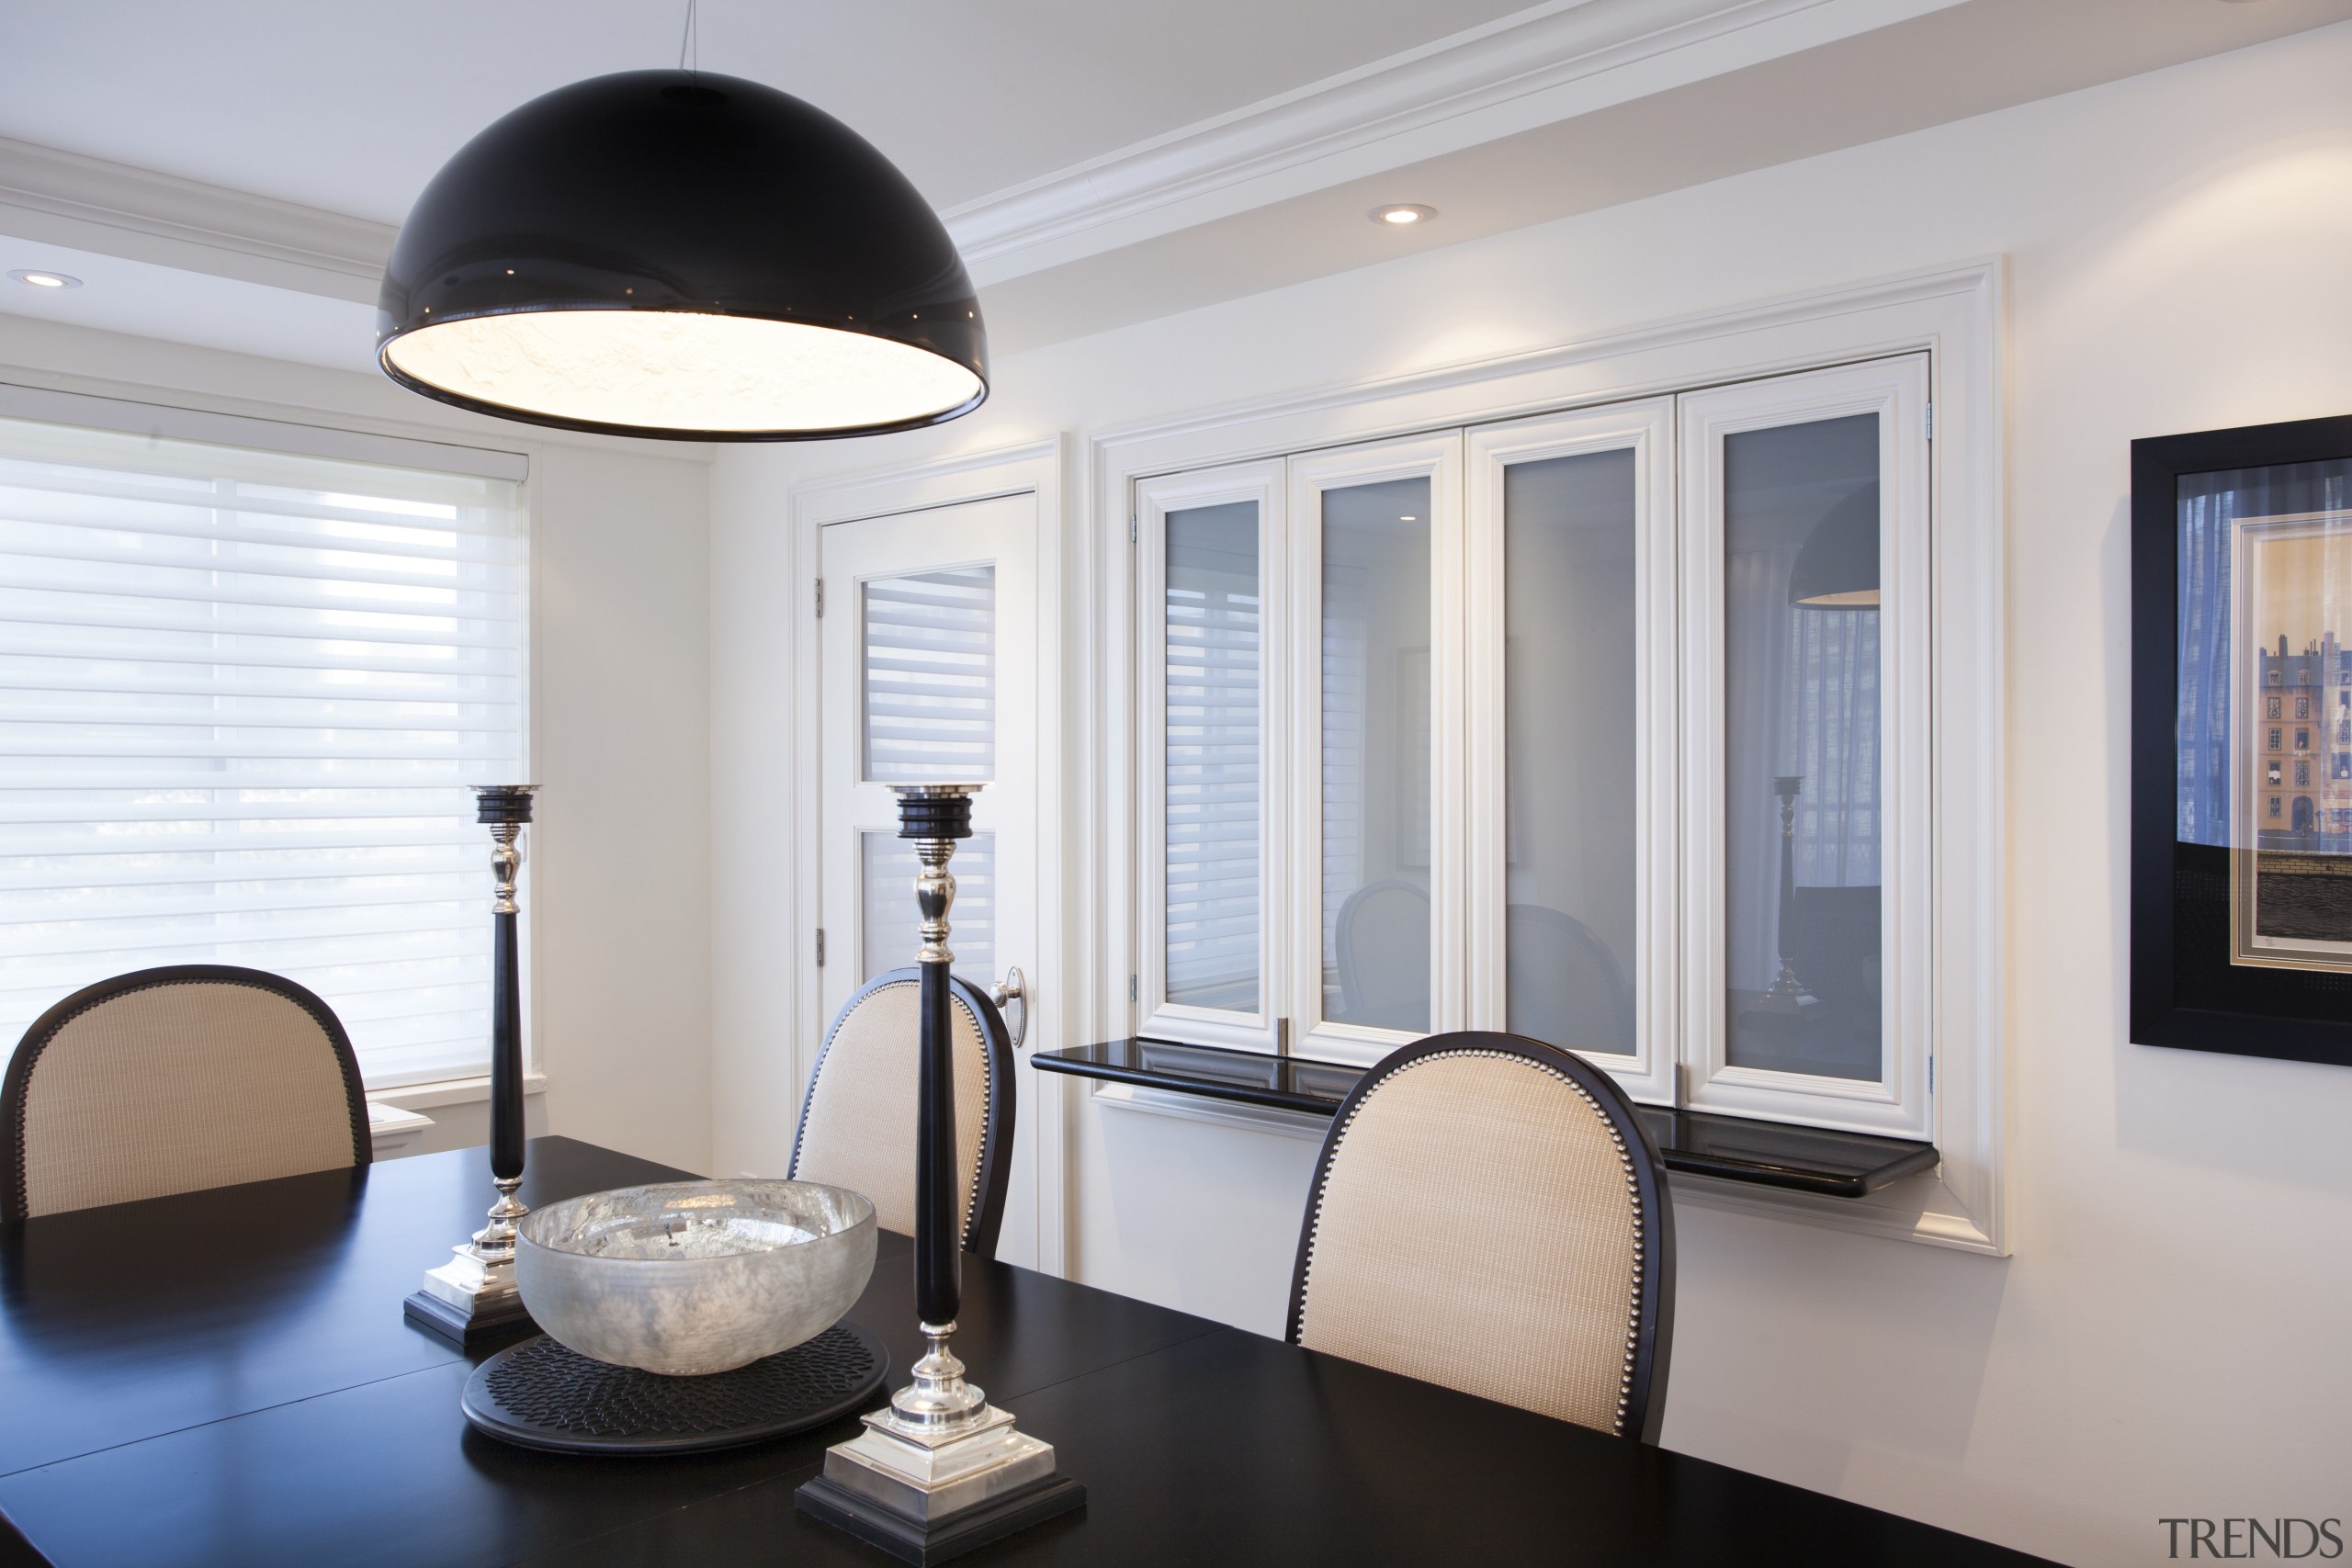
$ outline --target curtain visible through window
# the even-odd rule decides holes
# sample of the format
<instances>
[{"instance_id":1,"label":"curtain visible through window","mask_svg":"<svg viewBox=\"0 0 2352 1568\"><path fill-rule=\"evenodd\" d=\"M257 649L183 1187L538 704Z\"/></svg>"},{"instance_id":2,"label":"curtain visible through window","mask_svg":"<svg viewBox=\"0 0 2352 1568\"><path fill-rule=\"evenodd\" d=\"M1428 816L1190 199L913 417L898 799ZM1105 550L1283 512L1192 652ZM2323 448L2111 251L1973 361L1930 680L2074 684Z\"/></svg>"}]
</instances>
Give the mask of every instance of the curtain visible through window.
<instances>
[{"instance_id":1,"label":"curtain visible through window","mask_svg":"<svg viewBox=\"0 0 2352 1568\"><path fill-rule=\"evenodd\" d=\"M317 991L345 1022L371 1087L479 1072L489 1032L490 846L467 785L525 781L521 487L511 480L0 419L0 1036L11 1047L32 1019L82 985L147 966L209 962L273 971Z\"/></svg>"},{"instance_id":2,"label":"curtain visible through window","mask_svg":"<svg viewBox=\"0 0 2352 1568\"><path fill-rule=\"evenodd\" d=\"M1804 784L1794 824L1794 882L1798 887L1844 887L1880 885L1880 615L1875 610L1822 610L1792 605L1787 612L1785 694L1780 711L1788 732L1786 750Z\"/></svg>"}]
</instances>

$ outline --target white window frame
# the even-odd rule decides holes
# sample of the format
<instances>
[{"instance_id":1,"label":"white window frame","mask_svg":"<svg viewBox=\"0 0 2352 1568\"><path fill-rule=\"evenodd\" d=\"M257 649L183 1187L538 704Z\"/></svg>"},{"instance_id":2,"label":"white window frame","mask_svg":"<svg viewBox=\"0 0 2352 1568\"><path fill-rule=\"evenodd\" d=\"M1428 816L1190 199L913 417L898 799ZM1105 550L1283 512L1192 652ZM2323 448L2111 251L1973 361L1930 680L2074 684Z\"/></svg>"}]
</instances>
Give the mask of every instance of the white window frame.
<instances>
[{"instance_id":1,"label":"white window frame","mask_svg":"<svg viewBox=\"0 0 2352 1568\"><path fill-rule=\"evenodd\" d=\"M1139 860L1140 929L1149 933L1137 953L1139 1032L1176 1036L1215 1044L1272 1052L1280 1045L1279 1022L1289 998L1286 954L1276 938L1285 927L1282 867L1288 863L1288 823L1273 804L1288 798L1287 479L1285 465L1277 459L1142 479L1136 488L1139 602L1156 607L1164 604L1169 513L1231 503L1250 503L1257 509L1260 601L1259 1006L1253 1014L1174 1003L1167 996L1166 856L1158 853ZM1166 639L1159 613L1137 616L1136 666L1141 673L1140 734L1148 738L1136 759L1143 842L1165 845Z\"/></svg>"},{"instance_id":2,"label":"white window frame","mask_svg":"<svg viewBox=\"0 0 2352 1568\"><path fill-rule=\"evenodd\" d=\"M1927 453L1928 355L1917 354L1690 392L1679 399L1682 492L1684 842L1687 847L1684 1057L1691 1069L1681 1098L1686 1108L1903 1137L1930 1135L1928 1065L1932 1034L1930 928L1933 833L1929 814L1930 486ZM1727 832L1724 615L1725 439L1735 434L1865 414L1877 416L1882 604L1880 696L1883 1002L1882 1077L1873 1081L1736 1066L1727 1062Z\"/></svg>"},{"instance_id":3,"label":"white window frame","mask_svg":"<svg viewBox=\"0 0 2352 1568\"><path fill-rule=\"evenodd\" d=\"M1422 478L1430 485L1430 563L1431 658L1430 1033L1466 1028L1465 912L1459 869L1464 863L1463 794L1463 607L1462 439L1458 430L1290 457L1289 665L1295 721L1290 728L1289 926L1293 1055L1368 1066L1421 1034L1325 1020L1322 978L1322 495L1328 491Z\"/></svg>"},{"instance_id":4,"label":"white window frame","mask_svg":"<svg viewBox=\"0 0 2352 1568\"><path fill-rule=\"evenodd\" d=\"M1922 562L1932 601L1927 678L1934 731L1925 759L1934 826L1924 853L1932 870L1926 935L1918 949L1929 981L1911 993L1928 1025L1937 1075L1926 1129L1939 1148L1940 1168L1862 1199L1832 1199L1679 1174L1673 1180L1681 1201L1998 1256L2008 1251L2003 1077L2003 776L2001 344L2003 264L1996 258L1658 322L1544 350L1104 429L1090 441L1092 524L1078 536L1093 591L1084 617L1093 630L1086 761L1100 808L1088 826L1097 901L1082 912L1076 941L1092 975L1085 1028L1093 1039L1136 1032L1143 1018L1134 986L1150 910L1137 897L1146 845L1137 813L1137 578L1127 526L1142 478L1590 409L1784 374L1926 351L1933 431L1926 477L1935 522ZM1299 1055L1338 1054L1299 1040Z\"/></svg>"},{"instance_id":5,"label":"white window frame","mask_svg":"<svg viewBox=\"0 0 2352 1568\"><path fill-rule=\"evenodd\" d=\"M1675 1095L1679 992L1672 964L1646 962L1647 954L1672 953L1679 940L1676 825L1679 813L1678 781L1677 596L1673 399L1657 398L1470 429L1467 433L1467 815L1469 1028L1499 1031L1508 1029L1508 773L1506 765L1505 483L1510 467L1599 452L1632 451L1635 474L1635 1052L1585 1054L1641 1101L1670 1104Z\"/></svg>"}]
</instances>

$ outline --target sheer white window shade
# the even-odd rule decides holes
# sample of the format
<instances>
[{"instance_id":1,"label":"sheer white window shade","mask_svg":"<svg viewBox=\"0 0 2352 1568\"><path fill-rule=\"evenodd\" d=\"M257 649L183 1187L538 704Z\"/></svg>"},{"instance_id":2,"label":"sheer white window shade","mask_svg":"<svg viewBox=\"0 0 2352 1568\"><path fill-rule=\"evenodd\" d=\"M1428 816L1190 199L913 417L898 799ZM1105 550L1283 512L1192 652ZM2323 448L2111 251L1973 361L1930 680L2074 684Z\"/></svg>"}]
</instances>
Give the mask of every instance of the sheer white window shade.
<instances>
[{"instance_id":1,"label":"sheer white window shade","mask_svg":"<svg viewBox=\"0 0 2352 1568\"><path fill-rule=\"evenodd\" d=\"M865 780L871 783L984 782L994 778L995 567L989 565L870 580L863 585Z\"/></svg>"},{"instance_id":2,"label":"sheer white window shade","mask_svg":"<svg viewBox=\"0 0 2352 1568\"><path fill-rule=\"evenodd\" d=\"M480 1071L488 1035L488 845L466 785L522 776L524 698L521 489L513 480L0 418L0 1039L12 1044L37 1014L81 985L142 966L227 963L282 973L321 993L346 1023L372 1087Z\"/></svg>"}]
</instances>

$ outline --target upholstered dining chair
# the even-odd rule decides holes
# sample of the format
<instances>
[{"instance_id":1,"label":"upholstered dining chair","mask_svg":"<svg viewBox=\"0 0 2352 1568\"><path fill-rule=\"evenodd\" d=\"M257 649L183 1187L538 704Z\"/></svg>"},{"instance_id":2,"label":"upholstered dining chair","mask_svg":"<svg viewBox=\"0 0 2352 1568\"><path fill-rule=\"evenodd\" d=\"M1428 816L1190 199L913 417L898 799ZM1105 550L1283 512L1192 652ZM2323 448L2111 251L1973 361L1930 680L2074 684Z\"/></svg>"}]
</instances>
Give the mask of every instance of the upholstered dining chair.
<instances>
[{"instance_id":1,"label":"upholstered dining chair","mask_svg":"<svg viewBox=\"0 0 2352 1568\"><path fill-rule=\"evenodd\" d=\"M1460 1032L1432 1036L1394 1052L1365 1074L1337 1112L1313 1179L1294 1280L1286 1337L1294 1343L1615 1434L1655 1443L1663 1409L1672 1332L1674 1247L1664 1167L1632 1105L1609 1077L1569 1053L1514 1034Z\"/></svg>"},{"instance_id":2,"label":"upholstered dining chair","mask_svg":"<svg viewBox=\"0 0 2352 1568\"><path fill-rule=\"evenodd\" d=\"M882 1228L910 1235L915 1229L920 972L911 966L878 974L851 997L829 1029L804 1100L788 1177L849 1188L872 1199ZM1003 1018L985 992L960 977L949 977L961 1235L966 1250L992 1258L1003 1213L1015 1124L1014 1053Z\"/></svg>"},{"instance_id":3,"label":"upholstered dining chair","mask_svg":"<svg viewBox=\"0 0 2352 1568\"><path fill-rule=\"evenodd\" d=\"M0 1081L0 1216L11 1220L284 1176L369 1164L372 1147L363 1086L348 1035L332 1010L309 989L274 974L228 965L190 964L145 969L94 984L55 1004L28 1028Z\"/></svg>"}]
</instances>

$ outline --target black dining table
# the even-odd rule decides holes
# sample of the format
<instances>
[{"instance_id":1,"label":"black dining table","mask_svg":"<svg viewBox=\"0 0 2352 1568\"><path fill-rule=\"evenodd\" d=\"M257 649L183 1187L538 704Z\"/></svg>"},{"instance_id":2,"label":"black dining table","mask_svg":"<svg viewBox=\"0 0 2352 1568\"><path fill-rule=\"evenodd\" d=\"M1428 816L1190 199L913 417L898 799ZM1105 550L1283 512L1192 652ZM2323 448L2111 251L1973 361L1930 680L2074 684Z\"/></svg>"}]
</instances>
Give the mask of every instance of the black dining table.
<instances>
[{"instance_id":1,"label":"black dining table","mask_svg":"<svg viewBox=\"0 0 2352 1568\"><path fill-rule=\"evenodd\" d=\"M895 1561L796 1512L792 1493L857 1426L854 1416L801 1435L726 1451L652 1459L553 1455L510 1447L469 1429L458 1396L476 1360L403 1320L401 1298L480 1222L490 1182L483 1151L471 1149L48 1216L0 1229L0 1562L107 1565L835 1564L878 1568ZM1087 1487L1087 1506L957 1561L1010 1564L1999 1564L2039 1559L1705 1461L1601 1434L1018 1267L968 1258L957 1348L977 1381ZM690 1174L564 1137L534 1140L522 1197L528 1203ZM850 1316L889 1347L895 1385L919 1351L908 1240L884 1234L873 1280Z\"/></svg>"}]
</instances>

